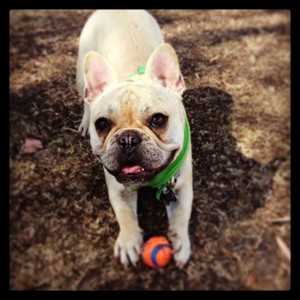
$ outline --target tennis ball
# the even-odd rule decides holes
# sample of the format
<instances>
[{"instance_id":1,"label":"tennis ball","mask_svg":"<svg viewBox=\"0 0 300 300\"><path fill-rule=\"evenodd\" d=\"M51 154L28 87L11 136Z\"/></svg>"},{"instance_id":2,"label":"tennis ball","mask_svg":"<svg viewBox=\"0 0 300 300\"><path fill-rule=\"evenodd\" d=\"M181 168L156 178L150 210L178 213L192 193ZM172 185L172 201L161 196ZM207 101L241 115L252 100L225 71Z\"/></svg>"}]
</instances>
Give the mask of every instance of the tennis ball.
<instances>
[{"instance_id":1,"label":"tennis ball","mask_svg":"<svg viewBox=\"0 0 300 300\"><path fill-rule=\"evenodd\" d=\"M157 237L153 237L148 240L147 240L143 246L142 257L145 264L153 268L161 268L165 266L169 263L172 256L172 250L169 241L164 237L159 236Z\"/></svg>"}]
</instances>

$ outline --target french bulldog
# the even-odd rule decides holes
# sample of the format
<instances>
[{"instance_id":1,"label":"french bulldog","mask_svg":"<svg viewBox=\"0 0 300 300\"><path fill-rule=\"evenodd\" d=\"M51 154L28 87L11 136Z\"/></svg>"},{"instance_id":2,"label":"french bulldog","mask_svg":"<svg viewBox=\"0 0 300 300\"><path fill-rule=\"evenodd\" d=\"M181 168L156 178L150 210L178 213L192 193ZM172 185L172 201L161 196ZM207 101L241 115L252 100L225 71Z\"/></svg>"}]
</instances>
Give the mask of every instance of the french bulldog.
<instances>
[{"instance_id":1,"label":"french bulldog","mask_svg":"<svg viewBox=\"0 0 300 300\"><path fill-rule=\"evenodd\" d=\"M181 73L177 56L172 46L164 42L163 35L157 22L148 12L138 10L104 11L95 11L87 21L80 36L77 66L77 87L80 95L84 102L84 114L78 131L84 136L89 135L93 153L100 158L103 164L109 199L117 219L120 229L114 248L114 254L125 265L131 264L135 266L140 257L143 235L138 223L137 212L137 192L132 186L144 186L173 162L182 150L184 138L185 111L182 101L182 94L185 89L184 79ZM193 198L191 146L189 142L188 154L177 176L177 183L171 187L178 200L169 203L166 207L169 224L168 236L172 244L175 261L178 267L183 267L190 257L191 249L188 228ZM142 65L144 72L137 72Z\"/></svg>"}]
</instances>

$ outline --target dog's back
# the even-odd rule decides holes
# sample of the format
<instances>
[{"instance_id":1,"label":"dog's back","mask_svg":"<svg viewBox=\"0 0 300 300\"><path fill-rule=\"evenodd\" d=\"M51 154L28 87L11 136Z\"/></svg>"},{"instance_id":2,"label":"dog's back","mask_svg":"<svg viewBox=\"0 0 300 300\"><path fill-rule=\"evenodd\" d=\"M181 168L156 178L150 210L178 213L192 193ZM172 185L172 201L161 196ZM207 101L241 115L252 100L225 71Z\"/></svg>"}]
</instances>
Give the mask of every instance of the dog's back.
<instances>
[{"instance_id":1,"label":"dog's back","mask_svg":"<svg viewBox=\"0 0 300 300\"><path fill-rule=\"evenodd\" d=\"M83 87L82 69L83 59L86 53L90 51L96 51L102 54L108 61L114 69L119 80L123 79L127 76L136 72L138 66L144 66L155 47L164 42L162 34L158 24L150 14L142 10L105 10L103 11L97 11L93 13L86 23L82 31L80 39L77 66L77 86L80 94L82 95Z\"/></svg>"}]
</instances>

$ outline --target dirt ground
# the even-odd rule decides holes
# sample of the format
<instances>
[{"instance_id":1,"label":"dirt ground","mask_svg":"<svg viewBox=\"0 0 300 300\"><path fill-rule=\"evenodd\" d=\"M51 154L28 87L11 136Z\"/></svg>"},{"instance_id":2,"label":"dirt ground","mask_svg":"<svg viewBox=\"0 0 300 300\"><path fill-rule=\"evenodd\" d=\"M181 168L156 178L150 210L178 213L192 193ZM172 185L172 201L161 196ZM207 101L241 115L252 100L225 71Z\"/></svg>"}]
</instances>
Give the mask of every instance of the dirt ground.
<instances>
[{"instance_id":1,"label":"dirt ground","mask_svg":"<svg viewBox=\"0 0 300 300\"><path fill-rule=\"evenodd\" d=\"M76 133L83 111L75 86L75 65L80 31L91 11L22 11L10 11L10 289L16 290L285 290L290 288L290 18L289 11L220 10L163 10L151 11L161 25L166 41L174 46L179 56L182 70L188 89L183 96L192 130L194 183L194 200L190 228L192 255L187 265L181 271L173 263L161 270L150 269L141 263L137 268L126 268L113 258L113 246L118 233L118 225L108 199L101 165L91 152L89 141ZM147 236L167 233L167 220L163 204L154 199L154 190L141 190L139 194L138 211L140 224ZM26 137L41 139L44 148L32 154L24 154L19 150Z\"/></svg>"}]
</instances>

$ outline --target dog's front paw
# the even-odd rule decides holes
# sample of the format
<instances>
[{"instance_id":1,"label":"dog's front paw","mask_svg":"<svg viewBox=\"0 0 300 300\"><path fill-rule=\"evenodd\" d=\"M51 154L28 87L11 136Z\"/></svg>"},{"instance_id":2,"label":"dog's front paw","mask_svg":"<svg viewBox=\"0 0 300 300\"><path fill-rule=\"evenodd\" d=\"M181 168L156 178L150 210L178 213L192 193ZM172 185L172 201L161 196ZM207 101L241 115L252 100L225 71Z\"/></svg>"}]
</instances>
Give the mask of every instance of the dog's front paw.
<instances>
[{"instance_id":1,"label":"dog's front paw","mask_svg":"<svg viewBox=\"0 0 300 300\"><path fill-rule=\"evenodd\" d=\"M174 257L177 266L181 268L185 265L189 258L191 253L191 249L190 240L188 234L180 234L175 231L171 230L170 230L168 235L170 240L171 240L173 249Z\"/></svg>"},{"instance_id":2,"label":"dog's front paw","mask_svg":"<svg viewBox=\"0 0 300 300\"><path fill-rule=\"evenodd\" d=\"M136 228L138 229L132 230L123 231L120 232L115 244L114 249L114 253L115 257L120 258L121 263L126 266L128 266L131 261L131 264L135 266L139 259L141 252L141 248L143 240L142 231L140 228Z\"/></svg>"}]
</instances>

